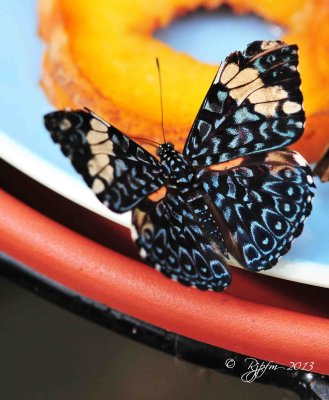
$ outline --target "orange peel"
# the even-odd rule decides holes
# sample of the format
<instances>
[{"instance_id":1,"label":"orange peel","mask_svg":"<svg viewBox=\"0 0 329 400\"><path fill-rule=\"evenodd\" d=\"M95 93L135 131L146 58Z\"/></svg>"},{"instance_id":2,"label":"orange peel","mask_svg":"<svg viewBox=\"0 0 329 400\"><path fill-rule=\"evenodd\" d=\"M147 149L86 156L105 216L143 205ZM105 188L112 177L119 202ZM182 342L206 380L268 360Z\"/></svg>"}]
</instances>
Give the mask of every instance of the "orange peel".
<instances>
[{"instance_id":1,"label":"orange peel","mask_svg":"<svg viewBox=\"0 0 329 400\"><path fill-rule=\"evenodd\" d=\"M167 139L173 142L178 149L182 149L193 121L218 67L200 62L174 49L151 36L155 30L167 26L175 18L199 8L215 9L223 4L223 0L157 0L151 4L146 0L130 0L129 5L119 0L81 0L77 3L70 0L39 0L40 34L47 45L44 58L41 83L51 102L57 107L88 107L129 135L135 135L162 141L159 106L159 88L154 59L160 57L164 92L165 127ZM301 78L307 121L305 135L292 147L299 150L310 162L318 159L329 142L329 99L328 92L329 78L327 67L329 58L327 44L329 40L329 9L325 0L293 0L286 2L239 0L224 1L239 14L252 12L285 28L286 32L281 39L288 43L295 43L299 46Z\"/></svg>"}]
</instances>

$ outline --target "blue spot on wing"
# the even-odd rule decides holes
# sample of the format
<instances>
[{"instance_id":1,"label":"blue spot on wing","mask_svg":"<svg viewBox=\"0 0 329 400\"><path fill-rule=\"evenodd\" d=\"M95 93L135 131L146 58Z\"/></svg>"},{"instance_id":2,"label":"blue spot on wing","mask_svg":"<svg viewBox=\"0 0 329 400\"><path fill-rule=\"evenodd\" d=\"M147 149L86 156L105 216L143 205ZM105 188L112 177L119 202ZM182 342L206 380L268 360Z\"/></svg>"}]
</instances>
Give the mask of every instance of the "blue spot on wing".
<instances>
[{"instance_id":1,"label":"blue spot on wing","mask_svg":"<svg viewBox=\"0 0 329 400\"><path fill-rule=\"evenodd\" d=\"M226 244L233 257L244 267L254 271L258 271L270 268L277 263L278 259L290 249L292 240L301 233L305 219L311 212L312 189L315 185L309 183L307 176L312 174L310 168L304 164L300 164L294 152L287 150L282 150L246 156L240 164L224 170L201 169L198 174L198 178L215 205L218 213L225 219L227 232L223 232Z\"/></svg>"},{"instance_id":2,"label":"blue spot on wing","mask_svg":"<svg viewBox=\"0 0 329 400\"><path fill-rule=\"evenodd\" d=\"M253 72L249 81L245 76L239 85L229 85L230 80L223 85L220 77L213 82L199 111L186 142L183 153L196 168L230 160L244 155L282 148L295 142L302 135L305 118L303 110L287 115L284 106L285 101L292 101L301 106L303 101L300 89L300 79L297 67L298 61L297 48L278 41L266 42L257 41L250 44L244 53L236 52L231 54L225 61L222 71L230 64L238 65L240 71L256 71L257 75ZM268 88L275 87L280 89L281 93L287 93L278 100L271 98L271 91L266 92L268 97L263 99L260 95L259 103L249 102L249 96L261 87ZM275 112L270 113L261 103L268 103L275 105ZM220 137L220 145L217 144ZM257 108L258 104L263 106Z\"/></svg>"},{"instance_id":3,"label":"blue spot on wing","mask_svg":"<svg viewBox=\"0 0 329 400\"><path fill-rule=\"evenodd\" d=\"M187 200L177 194L168 193L166 197L156 205L145 204L145 211L137 207L133 212L133 223L139 236L136 241L138 246L146 256L145 260L166 275L188 286L192 285L202 290L210 290L221 291L230 283L230 275L222 259L214 248L209 238L196 222L191 212L186 206ZM157 250L161 248L161 253Z\"/></svg>"}]
</instances>

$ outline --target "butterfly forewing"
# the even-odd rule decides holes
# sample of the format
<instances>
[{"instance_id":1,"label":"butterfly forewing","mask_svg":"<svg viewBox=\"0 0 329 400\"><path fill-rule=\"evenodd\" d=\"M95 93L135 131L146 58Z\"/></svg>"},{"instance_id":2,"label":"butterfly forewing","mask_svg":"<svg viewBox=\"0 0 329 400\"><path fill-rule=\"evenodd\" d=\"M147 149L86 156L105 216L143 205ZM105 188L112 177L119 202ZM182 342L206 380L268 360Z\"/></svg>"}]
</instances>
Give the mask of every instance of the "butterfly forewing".
<instances>
[{"instance_id":1,"label":"butterfly forewing","mask_svg":"<svg viewBox=\"0 0 329 400\"><path fill-rule=\"evenodd\" d=\"M250 44L244 52L235 52L230 55L221 66L209 90L193 125L184 149L184 154L194 166L205 166L227 161L237 157L284 147L296 141L302 135L305 117L302 107L302 94L299 87L301 82L297 69L298 57L296 45L288 45L279 41L257 41Z\"/></svg>"},{"instance_id":2,"label":"butterfly forewing","mask_svg":"<svg viewBox=\"0 0 329 400\"><path fill-rule=\"evenodd\" d=\"M81 174L100 200L113 211L121 213L130 210L149 194L158 189L163 183L163 172L161 164L148 152L117 129L104 121L96 115L86 110L79 110L75 111L58 111L45 115L45 123L55 142L59 143L64 154L70 158L75 169Z\"/></svg>"},{"instance_id":3,"label":"butterfly forewing","mask_svg":"<svg viewBox=\"0 0 329 400\"><path fill-rule=\"evenodd\" d=\"M230 253L241 266L254 271L258 271L270 268L277 263L278 259L288 251L294 238L301 233L305 219L310 213L313 194L311 190L314 186L311 170L305 161L298 153L287 150L278 150L240 158L224 163L201 169L198 174L199 179L203 182L204 191L209 195L217 209L217 213L224 219L225 223L221 225L221 230Z\"/></svg>"}]
</instances>

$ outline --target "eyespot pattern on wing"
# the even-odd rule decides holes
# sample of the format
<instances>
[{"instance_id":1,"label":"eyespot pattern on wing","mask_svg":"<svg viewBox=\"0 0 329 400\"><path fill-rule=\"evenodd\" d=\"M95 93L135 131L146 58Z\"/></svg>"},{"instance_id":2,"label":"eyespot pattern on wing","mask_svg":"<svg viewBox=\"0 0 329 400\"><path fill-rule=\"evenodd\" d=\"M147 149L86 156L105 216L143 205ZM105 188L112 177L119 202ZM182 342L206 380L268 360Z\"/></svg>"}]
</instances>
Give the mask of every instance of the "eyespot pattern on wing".
<instances>
[{"instance_id":1,"label":"eyespot pattern on wing","mask_svg":"<svg viewBox=\"0 0 329 400\"><path fill-rule=\"evenodd\" d=\"M311 170L304 159L298 153L287 150L278 150L249 156L234 160L225 164L220 164L199 170L198 178L203 182L204 190L208 193L219 213L223 216L226 225L221 227L230 253L240 265L253 271L258 271L270 268L276 264L280 257L290 249L293 239L300 235L306 217L311 213L314 183Z\"/></svg>"},{"instance_id":2,"label":"eyespot pattern on wing","mask_svg":"<svg viewBox=\"0 0 329 400\"><path fill-rule=\"evenodd\" d=\"M141 257L148 263L167 276L185 285L197 287L198 289L220 291L229 285L231 278L225 262L209 237L200 228L190 211L186 206L186 199L178 194L169 192L163 199L157 202L147 200L133 210L132 223L132 237L136 242L140 250Z\"/></svg>"}]
</instances>

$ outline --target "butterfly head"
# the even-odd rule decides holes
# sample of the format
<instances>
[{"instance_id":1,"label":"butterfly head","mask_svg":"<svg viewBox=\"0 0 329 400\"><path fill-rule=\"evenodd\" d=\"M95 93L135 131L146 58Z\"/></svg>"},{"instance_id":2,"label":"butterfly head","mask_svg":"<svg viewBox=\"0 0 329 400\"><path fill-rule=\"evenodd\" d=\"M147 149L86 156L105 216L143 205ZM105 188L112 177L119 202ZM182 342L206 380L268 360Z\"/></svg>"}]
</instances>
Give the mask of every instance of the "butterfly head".
<instances>
[{"instance_id":1,"label":"butterfly head","mask_svg":"<svg viewBox=\"0 0 329 400\"><path fill-rule=\"evenodd\" d=\"M171 178L177 178L189 168L181 153L175 150L174 146L171 142L167 142L162 144L157 148L156 153L160 158L160 162Z\"/></svg>"},{"instance_id":2,"label":"butterfly head","mask_svg":"<svg viewBox=\"0 0 329 400\"><path fill-rule=\"evenodd\" d=\"M175 152L174 146L172 143L168 142L167 142L160 145L159 146L156 151L156 154L161 158L159 159L164 160L170 158Z\"/></svg>"}]
</instances>

